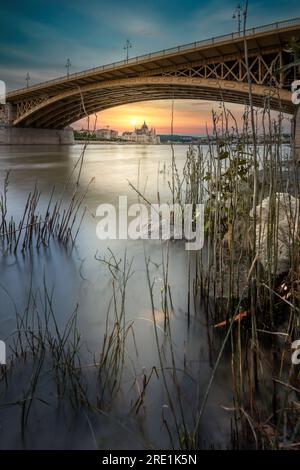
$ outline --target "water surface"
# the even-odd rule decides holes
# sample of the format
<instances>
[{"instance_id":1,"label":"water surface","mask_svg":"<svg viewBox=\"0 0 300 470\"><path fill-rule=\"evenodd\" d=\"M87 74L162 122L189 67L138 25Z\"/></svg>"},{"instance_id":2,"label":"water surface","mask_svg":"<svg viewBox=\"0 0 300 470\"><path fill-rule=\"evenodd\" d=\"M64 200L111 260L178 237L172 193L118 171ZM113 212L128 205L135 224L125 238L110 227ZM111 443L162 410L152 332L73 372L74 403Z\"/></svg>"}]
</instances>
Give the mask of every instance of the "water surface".
<instances>
[{"instance_id":1,"label":"water surface","mask_svg":"<svg viewBox=\"0 0 300 470\"><path fill-rule=\"evenodd\" d=\"M162 201L171 201L170 186L172 149L167 146L135 145L92 145L86 149L80 183L80 191L84 190L93 178L84 203L87 212L74 248L71 253L54 241L48 246L15 255L2 252L0 263L0 338L9 341L16 328L15 314L24 310L30 292L43 292L43 283L53 294L53 308L61 329L78 303L78 325L84 345L83 360L90 362L89 354L98 354L102 345L108 306L112 296L112 278L106 264L96 259L108 257L108 247L118 259L123 259L125 251L128 260L133 259L132 274L126 293L126 321L133 322L138 356L131 338L128 342L122 389L112 407L91 423L84 412L76 414L54 411L51 407L35 403L25 438L21 436L19 427L20 411L19 407L10 407L0 412L0 448L108 448L113 449L170 448L170 440L162 421L162 407L168 402L161 378L152 377L144 403L137 416L129 410L136 393L136 377L141 377L142 371L159 365L153 327L151 306L145 268L145 254L151 258L150 273L154 281L155 301L160 338L163 343L163 317L160 298L163 285L162 255L167 249L160 242L152 241L97 240L95 211L99 204L106 203L117 205L119 196L126 195L129 203L138 202L138 196L128 184L128 180L139 187L149 202L157 202L158 192ZM208 383L216 354L220 346L220 338L213 336L213 327L199 304L193 312L189 327L187 319L188 254L182 242L170 245L169 279L174 310L171 315L171 327L177 368L186 373L179 373L180 384L185 401L187 420L192 423ZM66 203L72 194L78 173L72 171L82 151L82 145L68 146L0 146L0 172L2 188L6 173L9 169L8 209L17 221L21 217L27 195L37 184L42 193L39 205L41 211L47 206L51 190L55 185L55 196L59 198L68 179L72 175L64 195ZM230 364L225 360L220 366L201 426L202 446L226 447L230 440L230 416L222 407L231 405L230 380ZM187 146L174 146L177 164L180 172L184 164ZM24 384L23 374L14 390L16 397ZM9 398L2 389L1 402L6 403ZM49 397L55 392L48 388ZM165 366L171 365L167 356Z\"/></svg>"}]
</instances>

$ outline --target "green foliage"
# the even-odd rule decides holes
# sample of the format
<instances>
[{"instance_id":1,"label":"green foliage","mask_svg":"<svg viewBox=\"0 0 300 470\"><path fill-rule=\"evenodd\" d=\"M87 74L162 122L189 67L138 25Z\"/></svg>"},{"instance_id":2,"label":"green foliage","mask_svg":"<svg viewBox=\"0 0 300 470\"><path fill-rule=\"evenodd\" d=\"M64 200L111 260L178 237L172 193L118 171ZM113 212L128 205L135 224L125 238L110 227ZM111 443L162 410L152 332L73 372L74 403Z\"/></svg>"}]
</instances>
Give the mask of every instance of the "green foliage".
<instances>
[{"instance_id":1,"label":"green foliage","mask_svg":"<svg viewBox=\"0 0 300 470\"><path fill-rule=\"evenodd\" d=\"M243 196L249 191L251 184L251 178L253 163L246 152L243 145L239 143L235 148L225 149L225 145L223 142L219 145L217 157L215 157L217 168L213 168L205 174L204 179L207 183L207 187L209 196L208 204L206 206L205 231L207 232L212 229L215 222L215 212L219 221L218 226L223 234L227 231L229 226L237 216L242 217L250 208L245 208L245 201L250 199Z\"/></svg>"}]
</instances>

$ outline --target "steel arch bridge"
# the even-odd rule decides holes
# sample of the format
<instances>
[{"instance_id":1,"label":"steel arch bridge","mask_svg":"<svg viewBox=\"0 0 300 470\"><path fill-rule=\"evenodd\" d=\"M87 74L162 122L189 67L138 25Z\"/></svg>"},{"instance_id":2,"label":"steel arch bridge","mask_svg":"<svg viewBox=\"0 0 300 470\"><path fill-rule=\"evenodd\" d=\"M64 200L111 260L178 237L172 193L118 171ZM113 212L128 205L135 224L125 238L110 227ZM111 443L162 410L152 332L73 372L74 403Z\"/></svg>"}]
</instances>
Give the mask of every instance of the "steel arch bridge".
<instances>
[{"instance_id":1,"label":"steel arch bridge","mask_svg":"<svg viewBox=\"0 0 300 470\"><path fill-rule=\"evenodd\" d=\"M83 117L115 106L142 101L164 99L202 99L244 104L248 104L249 93L243 40L247 40L250 73L252 84L253 102L256 107L263 107L267 102L271 109L293 114L294 108L291 99L290 88L292 81L300 78L299 67L283 68L294 60L288 45L291 38L300 38L300 17L289 20L246 30L245 37L237 32L137 57L73 74L8 93L7 100L9 110L7 119L11 126L45 129L63 129Z\"/></svg>"}]
</instances>

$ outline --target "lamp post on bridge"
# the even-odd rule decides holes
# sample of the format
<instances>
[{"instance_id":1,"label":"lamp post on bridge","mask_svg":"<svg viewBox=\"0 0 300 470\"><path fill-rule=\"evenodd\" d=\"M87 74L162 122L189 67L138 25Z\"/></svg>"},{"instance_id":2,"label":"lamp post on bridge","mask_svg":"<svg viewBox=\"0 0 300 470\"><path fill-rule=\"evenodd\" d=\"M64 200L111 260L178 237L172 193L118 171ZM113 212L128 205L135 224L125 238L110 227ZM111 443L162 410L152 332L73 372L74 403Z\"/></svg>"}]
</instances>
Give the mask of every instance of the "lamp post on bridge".
<instances>
[{"instance_id":1,"label":"lamp post on bridge","mask_svg":"<svg viewBox=\"0 0 300 470\"><path fill-rule=\"evenodd\" d=\"M28 72L25 78L26 83L27 85L27 89L29 86L29 82L30 78L31 78L29 73Z\"/></svg>"},{"instance_id":2,"label":"lamp post on bridge","mask_svg":"<svg viewBox=\"0 0 300 470\"><path fill-rule=\"evenodd\" d=\"M68 58L65 66L67 69L67 77L69 77L71 65L71 62L69 58Z\"/></svg>"},{"instance_id":3,"label":"lamp post on bridge","mask_svg":"<svg viewBox=\"0 0 300 470\"><path fill-rule=\"evenodd\" d=\"M238 31L239 35L241 34L241 30L242 18L243 15L245 18L246 10L239 4L238 4L232 16L233 19L237 19L238 25Z\"/></svg>"},{"instance_id":4,"label":"lamp post on bridge","mask_svg":"<svg viewBox=\"0 0 300 470\"><path fill-rule=\"evenodd\" d=\"M129 55L129 49L132 48L132 44L131 44L129 39L126 40L126 41L123 49L126 50L126 60L128 63Z\"/></svg>"}]
</instances>

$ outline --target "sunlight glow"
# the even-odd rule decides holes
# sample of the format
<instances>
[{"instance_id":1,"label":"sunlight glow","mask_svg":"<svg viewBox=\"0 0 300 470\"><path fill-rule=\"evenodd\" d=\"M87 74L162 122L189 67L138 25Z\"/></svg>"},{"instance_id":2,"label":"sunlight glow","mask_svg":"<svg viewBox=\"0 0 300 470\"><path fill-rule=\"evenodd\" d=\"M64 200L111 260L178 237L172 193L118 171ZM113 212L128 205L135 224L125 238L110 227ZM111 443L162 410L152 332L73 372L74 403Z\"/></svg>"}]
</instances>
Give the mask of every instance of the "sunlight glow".
<instances>
[{"instance_id":1,"label":"sunlight glow","mask_svg":"<svg viewBox=\"0 0 300 470\"><path fill-rule=\"evenodd\" d=\"M126 131L131 131L142 126L145 121L150 128L154 127L159 134L171 134L171 120L172 104L171 100L161 100L159 101L150 101L124 105L108 109L98 113L97 128L104 128L108 125L111 129L115 129L120 133ZM180 134L201 135L206 135L207 129L211 131L212 114L211 113L212 109L218 110L219 103L217 102L194 100L175 100L174 107L174 116L173 125L174 133ZM230 108L237 118L240 122L243 109L241 105L231 104ZM86 118L77 122L74 127L78 129L87 128ZM90 122L90 126L92 129L95 117L91 115Z\"/></svg>"},{"instance_id":2,"label":"sunlight glow","mask_svg":"<svg viewBox=\"0 0 300 470\"><path fill-rule=\"evenodd\" d=\"M136 127L138 121L137 118L131 118L129 121L132 127Z\"/></svg>"}]
</instances>

